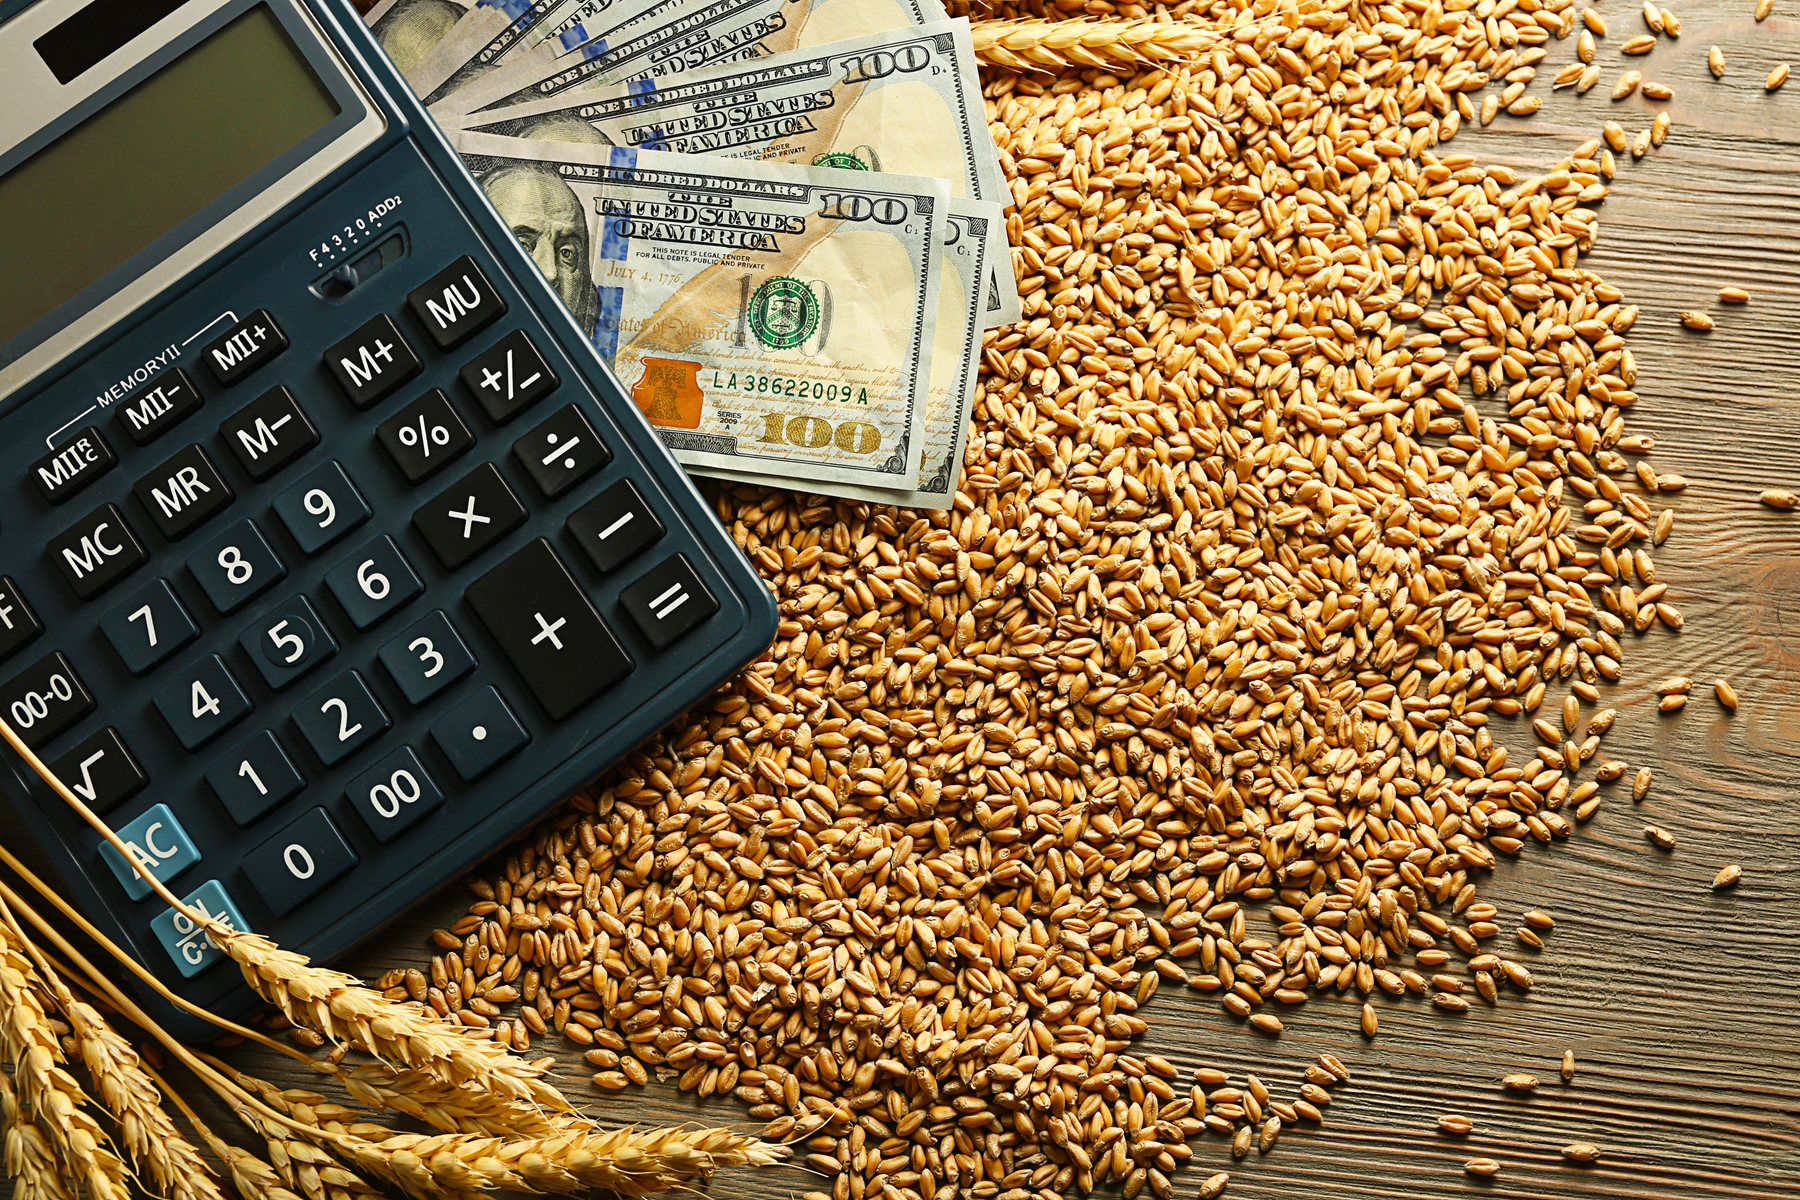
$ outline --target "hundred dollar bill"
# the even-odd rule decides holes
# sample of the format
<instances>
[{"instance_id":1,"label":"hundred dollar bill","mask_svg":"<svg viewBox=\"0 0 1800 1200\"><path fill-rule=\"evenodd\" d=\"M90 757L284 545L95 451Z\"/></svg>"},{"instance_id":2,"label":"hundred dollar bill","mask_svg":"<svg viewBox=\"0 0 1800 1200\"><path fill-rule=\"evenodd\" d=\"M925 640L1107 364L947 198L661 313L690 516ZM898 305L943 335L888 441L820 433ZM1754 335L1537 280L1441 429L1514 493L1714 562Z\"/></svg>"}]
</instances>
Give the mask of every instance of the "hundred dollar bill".
<instances>
[{"instance_id":1,"label":"hundred dollar bill","mask_svg":"<svg viewBox=\"0 0 1800 1200\"><path fill-rule=\"evenodd\" d=\"M437 104L439 119L492 107L545 99L584 84L609 84L712 67L814 47L862 35L935 23L949 19L941 0L619 0L507 62L506 66L445 95ZM609 0L575 0L586 8Z\"/></svg>"},{"instance_id":2,"label":"hundred dollar bill","mask_svg":"<svg viewBox=\"0 0 1800 1200\"><path fill-rule=\"evenodd\" d=\"M404 73L408 85L429 106L437 105L449 95L471 85L514 57L521 57L537 45L547 29L556 26L559 16L579 3L611 10L640 0L479 0Z\"/></svg>"},{"instance_id":3,"label":"hundred dollar bill","mask_svg":"<svg viewBox=\"0 0 1800 1200\"><path fill-rule=\"evenodd\" d=\"M454 131L449 135L466 164L675 456L691 465L896 489L914 488L931 368L949 185L941 180L517 139Z\"/></svg>"},{"instance_id":4,"label":"hundred dollar bill","mask_svg":"<svg viewBox=\"0 0 1800 1200\"><path fill-rule=\"evenodd\" d=\"M472 5L465 0L380 0L363 14L372 34L403 76L409 76L426 54L445 38Z\"/></svg>"},{"instance_id":5,"label":"hundred dollar bill","mask_svg":"<svg viewBox=\"0 0 1800 1200\"><path fill-rule=\"evenodd\" d=\"M632 147L941 177L950 181L953 196L1000 202L1010 200L988 131L968 21L960 19L865 35L810 49L625 84L580 86L526 102L493 107L458 116L438 113L447 126L542 140L580 140ZM1011 323L1021 317L1009 252L991 256L981 328Z\"/></svg>"},{"instance_id":6,"label":"hundred dollar bill","mask_svg":"<svg viewBox=\"0 0 1800 1200\"><path fill-rule=\"evenodd\" d=\"M900 507L944 510L952 506L960 471L979 359L983 281L987 277L985 259L992 240L988 225L998 218L998 205L952 198L949 202L932 362L932 377L919 449L920 466L918 487L905 491L871 488L850 484L807 481L798 489ZM747 472L696 468L696 473L779 487L795 487L793 480Z\"/></svg>"}]
</instances>

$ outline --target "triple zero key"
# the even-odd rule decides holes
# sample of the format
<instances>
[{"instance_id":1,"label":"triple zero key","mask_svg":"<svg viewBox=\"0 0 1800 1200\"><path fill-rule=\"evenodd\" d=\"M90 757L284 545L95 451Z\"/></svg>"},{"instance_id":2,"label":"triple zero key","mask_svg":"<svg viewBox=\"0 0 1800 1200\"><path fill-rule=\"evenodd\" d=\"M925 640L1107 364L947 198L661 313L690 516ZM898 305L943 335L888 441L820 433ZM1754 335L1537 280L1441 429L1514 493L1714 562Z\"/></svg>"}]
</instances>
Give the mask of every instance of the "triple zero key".
<instances>
[{"instance_id":1,"label":"triple zero key","mask_svg":"<svg viewBox=\"0 0 1800 1200\"><path fill-rule=\"evenodd\" d=\"M546 711L555 721L568 717L630 672L634 665L546 539L539 538L517 552L466 589L466 598Z\"/></svg>"}]
</instances>

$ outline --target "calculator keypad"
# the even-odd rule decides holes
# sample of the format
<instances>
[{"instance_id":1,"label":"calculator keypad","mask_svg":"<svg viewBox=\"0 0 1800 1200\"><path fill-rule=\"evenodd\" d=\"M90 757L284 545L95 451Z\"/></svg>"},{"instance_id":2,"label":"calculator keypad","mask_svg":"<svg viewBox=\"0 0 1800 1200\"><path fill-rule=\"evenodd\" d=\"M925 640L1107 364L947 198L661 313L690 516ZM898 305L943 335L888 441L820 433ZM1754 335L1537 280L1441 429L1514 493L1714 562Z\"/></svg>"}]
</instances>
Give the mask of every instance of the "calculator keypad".
<instances>
[{"instance_id":1,"label":"calculator keypad","mask_svg":"<svg viewBox=\"0 0 1800 1200\"><path fill-rule=\"evenodd\" d=\"M191 978L230 957L210 941L204 930L175 909L166 909L151 921L151 929L184 978ZM182 899L184 904L221 923L228 929L246 932L253 931L219 880L213 878Z\"/></svg>"},{"instance_id":2,"label":"calculator keypad","mask_svg":"<svg viewBox=\"0 0 1800 1200\"><path fill-rule=\"evenodd\" d=\"M133 860L165 884L201 860L200 852L173 812L164 804L156 804L136 819L116 829L118 836L127 846ZM131 900L140 900L151 894L152 887L113 846L102 842L99 852Z\"/></svg>"},{"instance_id":3,"label":"calculator keypad","mask_svg":"<svg viewBox=\"0 0 1800 1200\"><path fill-rule=\"evenodd\" d=\"M188 557L186 565L218 613L230 614L280 581L288 570L252 520L245 519L236 522Z\"/></svg>"},{"instance_id":4,"label":"calculator keypad","mask_svg":"<svg viewBox=\"0 0 1800 1200\"><path fill-rule=\"evenodd\" d=\"M5 660L42 634L44 626L12 577L0 575L0 660Z\"/></svg>"},{"instance_id":5,"label":"calculator keypad","mask_svg":"<svg viewBox=\"0 0 1800 1200\"><path fill-rule=\"evenodd\" d=\"M338 462L332 461L318 466L276 498L272 508L305 555L314 556L371 518L373 511Z\"/></svg>"},{"instance_id":6,"label":"calculator keypad","mask_svg":"<svg viewBox=\"0 0 1800 1200\"><path fill-rule=\"evenodd\" d=\"M339 646L306 597L301 595L280 604L254 621L240 637L240 643L268 685L277 690L286 687L337 653Z\"/></svg>"},{"instance_id":7,"label":"calculator keypad","mask_svg":"<svg viewBox=\"0 0 1800 1200\"><path fill-rule=\"evenodd\" d=\"M611 572L661 538L665 532L664 526L629 479L619 481L573 513L566 523L567 530L600 572Z\"/></svg>"},{"instance_id":8,"label":"calculator keypad","mask_svg":"<svg viewBox=\"0 0 1800 1200\"><path fill-rule=\"evenodd\" d=\"M102 618L100 627L128 669L135 675L143 675L198 638L201 630L166 580L158 578L135 591Z\"/></svg>"},{"instance_id":9,"label":"calculator keypad","mask_svg":"<svg viewBox=\"0 0 1800 1200\"><path fill-rule=\"evenodd\" d=\"M492 464L482 464L413 514L413 522L443 565L451 570L461 566L525 521L527 512Z\"/></svg>"},{"instance_id":10,"label":"calculator keypad","mask_svg":"<svg viewBox=\"0 0 1800 1200\"><path fill-rule=\"evenodd\" d=\"M272 475L318 444L321 436L287 387L277 385L222 422L217 431L248 475L258 482Z\"/></svg>"},{"instance_id":11,"label":"calculator keypad","mask_svg":"<svg viewBox=\"0 0 1800 1200\"><path fill-rule=\"evenodd\" d=\"M216 382L222 387L230 387L274 359L288 348L288 340L278 324L266 310L258 309L201 349L200 356L208 365Z\"/></svg>"},{"instance_id":12,"label":"calculator keypad","mask_svg":"<svg viewBox=\"0 0 1800 1200\"><path fill-rule=\"evenodd\" d=\"M408 304L439 349L450 349L460 344L490 324L507 310L506 302L492 287L472 257L464 255L408 295Z\"/></svg>"},{"instance_id":13,"label":"calculator keypad","mask_svg":"<svg viewBox=\"0 0 1800 1200\"><path fill-rule=\"evenodd\" d=\"M179 540L208 519L230 506L235 497L202 446L195 442L185 447L135 484L132 491L162 535L170 541Z\"/></svg>"},{"instance_id":14,"label":"calculator keypad","mask_svg":"<svg viewBox=\"0 0 1800 1200\"><path fill-rule=\"evenodd\" d=\"M359 859L323 808L314 808L245 855L242 868L265 903L278 917L291 911L356 865Z\"/></svg>"},{"instance_id":15,"label":"calculator keypad","mask_svg":"<svg viewBox=\"0 0 1800 1200\"><path fill-rule=\"evenodd\" d=\"M183 746L190 751L196 750L234 725L252 710L252 704L220 656L215 654L202 658L153 695L153 703Z\"/></svg>"},{"instance_id":16,"label":"calculator keypad","mask_svg":"<svg viewBox=\"0 0 1800 1200\"><path fill-rule=\"evenodd\" d=\"M420 706L476 668L477 663L443 610L436 610L382 646L377 656L411 705Z\"/></svg>"},{"instance_id":17,"label":"calculator keypad","mask_svg":"<svg viewBox=\"0 0 1800 1200\"><path fill-rule=\"evenodd\" d=\"M360 411L371 407L420 372L422 364L388 316L381 314L372 318L355 332L325 352L324 363L353 405Z\"/></svg>"},{"instance_id":18,"label":"calculator keypad","mask_svg":"<svg viewBox=\"0 0 1800 1200\"><path fill-rule=\"evenodd\" d=\"M0 710L26 745L34 749L41 747L94 710L97 704L64 653L53 651L0 687Z\"/></svg>"},{"instance_id":19,"label":"calculator keypad","mask_svg":"<svg viewBox=\"0 0 1800 1200\"><path fill-rule=\"evenodd\" d=\"M98 595L148 560L148 553L116 505L103 504L60 535L49 540L47 549L51 561L76 595L85 600Z\"/></svg>"},{"instance_id":20,"label":"calculator keypad","mask_svg":"<svg viewBox=\"0 0 1800 1200\"><path fill-rule=\"evenodd\" d=\"M328 766L334 765L377 738L391 726L391 719L373 695L359 672L353 670L345 672L297 704L292 715L294 723L321 762Z\"/></svg>"},{"instance_id":21,"label":"calculator keypad","mask_svg":"<svg viewBox=\"0 0 1800 1200\"><path fill-rule=\"evenodd\" d=\"M436 473L475 444L475 439L441 389L432 389L400 410L376 429L377 438L409 483L417 483Z\"/></svg>"},{"instance_id":22,"label":"calculator keypad","mask_svg":"<svg viewBox=\"0 0 1800 1200\"><path fill-rule=\"evenodd\" d=\"M644 635L658 649L665 649L717 611L717 602L683 555L677 554L664 561L622 592L619 601Z\"/></svg>"},{"instance_id":23,"label":"calculator keypad","mask_svg":"<svg viewBox=\"0 0 1800 1200\"><path fill-rule=\"evenodd\" d=\"M397 610L421 592L425 586L390 536L382 535L359 548L325 576L325 583L358 630L367 629Z\"/></svg>"},{"instance_id":24,"label":"calculator keypad","mask_svg":"<svg viewBox=\"0 0 1800 1200\"><path fill-rule=\"evenodd\" d=\"M471 584L464 595L552 719L565 719L628 673L633 664L548 542L540 537Z\"/></svg>"},{"instance_id":25,"label":"calculator keypad","mask_svg":"<svg viewBox=\"0 0 1800 1200\"><path fill-rule=\"evenodd\" d=\"M62 757L48 764L54 774L91 808L103 814L142 790L148 783L148 777L115 729L107 726L84 739Z\"/></svg>"},{"instance_id":26,"label":"calculator keypad","mask_svg":"<svg viewBox=\"0 0 1800 1200\"><path fill-rule=\"evenodd\" d=\"M497 424L506 422L555 389L560 382L524 330L515 330L461 368L460 378L490 419Z\"/></svg>"},{"instance_id":27,"label":"calculator keypad","mask_svg":"<svg viewBox=\"0 0 1800 1200\"><path fill-rule=\"evenodd\" d=\"M304 788L306 781L271 731L262 730L234 746L215 761L206 772L207 783L237 825L247 827L268 811L296 795Z\"/></svg>"}]
</instances>

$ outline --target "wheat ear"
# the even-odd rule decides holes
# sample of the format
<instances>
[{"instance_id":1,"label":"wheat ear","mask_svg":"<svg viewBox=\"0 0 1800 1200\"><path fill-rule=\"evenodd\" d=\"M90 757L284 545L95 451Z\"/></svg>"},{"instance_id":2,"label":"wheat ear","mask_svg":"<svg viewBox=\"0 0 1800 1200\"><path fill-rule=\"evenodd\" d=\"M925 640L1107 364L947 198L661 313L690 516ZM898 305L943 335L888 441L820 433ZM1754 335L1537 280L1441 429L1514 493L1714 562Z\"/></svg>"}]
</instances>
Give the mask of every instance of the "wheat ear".
<instances>
[{"instance_id":1,"label":"wheat ear","mask_svg":"<svg viewBox=\"0 0 1800 1200\"><path fill-rule=\"evenodd\" d=\"M87 1107L87 1099L77 1082L61 1065L63 1053L34 986L35 971L31 963L8 942L0 952L0 1046L14 1067L14 1081L23 1110L32 1114L47 1135L65 1174L85 1187L90 1200L130 1200L125 1164L107 1144L107 1137Z\"/></svg>"},{"instance_id":2,"label":"wheat ear","mask_svg":"<svg viewBox=\"0 0 1800 1200\"><path fill-rule=\"evenodd\" d=\"M1252 19L1223 25L1190 18L1149 18L1084 20L1002 19L971 21L971 34L977 57L988 64L1019 72L1055 72L1070 68L1135 71L1194 59L1250 32L1276 26L1286 27L1319 7L1319 0L1305 0L1293 6L1274 8Z\"/></svg>"},{"instance_id":3,"label":"wheat ear","mask_svg":"<svg viewBox=\"0 0 1800 1200\"><path fill-rule=\"evenodd\" d=\"M79 815L121 855L161 899L208 933L209 940L236 961L250 987L295 1022L313 1029L333 1041L431 1075L453 1085L469 1085L562 1112L573 1108L555 1087L542 1079L550 1060L529 1064L495 1042L470 1036L463 1028L428 1016L418 1005L391 1000L346 974L311 965L304 956L281 949L258 935L233 930L187 905L136 860L119 836L63 783L2 718L0 737Z\"/></svg>"},{"instance_id":4,"label":"wheat ear","mask_svg":"<svg viewBox=\"0 0 1800 1200\"><path fill-rule=\"evenodd\" d=\"M70 1035L101 1098L118 1123L124 1145L138 1167L147 1172L159 1192L172 1200L225 1200L197 1148L181 1135L162 1107L160 1093L142 1069L136 1050L90 1005L74 996L51 962L30 939L4 901L0 899L0 937L6 937L35 961L40 975L71 1027Z\"/></svg>"},{"instance_id":5,"label":"wheat ear","mask_svg":"<svg viewBox=\"0 0 1800 1200\"><path fill-rule=\"evenodd\" d=\"M4 1152L4 1168L14 1183L13 1200L76 1200L61 1172L51 1140L37 1120L23 1111L9 1075L0 1071L0 1114L3 1118Z\"/></svg>"}]
</instances>

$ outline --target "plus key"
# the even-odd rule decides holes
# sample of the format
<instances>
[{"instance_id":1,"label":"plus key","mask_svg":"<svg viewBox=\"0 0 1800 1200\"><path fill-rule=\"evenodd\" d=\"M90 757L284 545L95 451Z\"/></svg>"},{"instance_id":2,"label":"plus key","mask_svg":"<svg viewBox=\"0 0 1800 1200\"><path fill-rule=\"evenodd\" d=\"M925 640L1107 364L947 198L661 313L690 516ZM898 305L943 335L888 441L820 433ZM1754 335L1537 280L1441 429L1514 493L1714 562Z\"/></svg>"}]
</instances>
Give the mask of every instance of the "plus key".
<instances>
[{"instance_id":1,"label":"plus key","mask_svg":"<svg viewBox=\"0 0 1800 1200\"><path fill-rule=\"evenodd\" d=\"M552 719L566 719L629 673L633 664L546 539L537 538L467 588L466 599Z\"/></svg>"}]
</instances>

